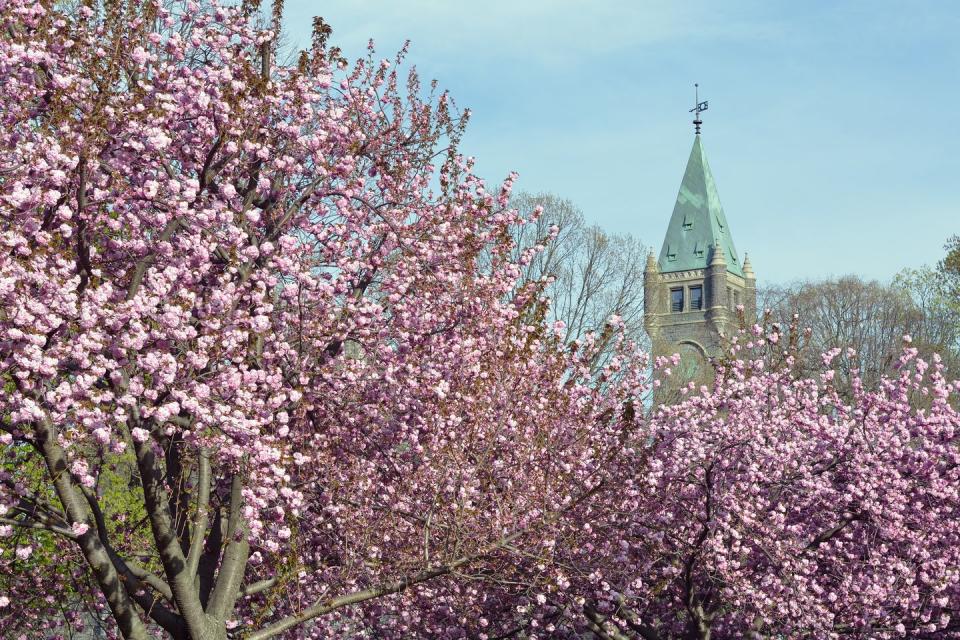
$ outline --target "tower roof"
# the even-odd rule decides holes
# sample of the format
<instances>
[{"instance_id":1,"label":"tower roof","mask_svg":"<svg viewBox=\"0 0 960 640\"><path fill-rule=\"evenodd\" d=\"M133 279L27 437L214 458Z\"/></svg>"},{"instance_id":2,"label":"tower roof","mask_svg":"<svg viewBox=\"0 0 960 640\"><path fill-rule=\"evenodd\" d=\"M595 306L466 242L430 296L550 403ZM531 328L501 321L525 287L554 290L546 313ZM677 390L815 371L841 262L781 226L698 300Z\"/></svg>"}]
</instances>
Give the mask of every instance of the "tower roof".
<instances>
[{"instance_id":1,"label":"tower roof","mask_svg":"<svg viewBox=\"0 0 960 640\"><path fill-rule=\"evenodd\" d=\"M659 258L660 272L672 272L706 268L712 256L712 247L717 246L722 248L728 271L743 277L741 256L736 251L717 191L714 179L704 152L700 135L696 135Z\"/></svg>"}]
</instances>

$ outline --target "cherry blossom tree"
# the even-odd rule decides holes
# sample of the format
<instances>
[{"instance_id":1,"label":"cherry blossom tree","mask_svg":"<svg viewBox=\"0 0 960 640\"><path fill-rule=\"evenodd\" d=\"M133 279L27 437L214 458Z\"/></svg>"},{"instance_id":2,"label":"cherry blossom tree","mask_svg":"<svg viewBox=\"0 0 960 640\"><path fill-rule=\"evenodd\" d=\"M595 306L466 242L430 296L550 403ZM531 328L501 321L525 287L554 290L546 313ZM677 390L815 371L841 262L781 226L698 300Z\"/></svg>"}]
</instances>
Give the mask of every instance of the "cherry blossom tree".
<instances>
[{"instance_id":1,"label":"cherry blossom tree","mask_svg":"<svg viewBox=\"0 0 960 640\"><path fill-rule=\"evenodd\" d=\"M403 58L346 63L327 43L329 27L317 20L312 45L290 68L274 64L280 15L276 9L271 28L257 28L257 3L234 7L188 2L51 3L2 0L0 42L0 384L0 626L9 637L43 637L65 627L100 626L109 637L199 639L358 636L375 625L397 636L441 637L454 609L469 610L475 583L499 580L557 533L571 513L610 484L625 442L640 424L633 409L647 391L644 358L622 336L622 323L614 317L601 340L591 334L567 348L561 329L547 323L541 283L517 283L534 250L514 256L514 229L526 220L508 206L514 175L491 191L456 150L466 119L448 95L396 71ZM597 344L620 346L598 367ZM412 613L404 604L430 602Z\"/></svg>"},{"instance_id":2,"label":"cherry blossom tree","mask_svg":"<svg viewBox=\"0 0 960 640\"><path fill-rule=\"evenodd\" d=\"M411 616L424 615L433 599L451 602L442 625L434 610L431 628L419 637L662 639L699 638L958 638L960 627L960 381L949 379L939 355L923 361L908 335L894 368L870 389L857 376L853 349L834 349L821 355L819 372L795 370L805 342L796 324L787 330L756 325L739 336L720 365L715 387L688 390L684 402L656 408L647 420L625 413L620 427L640 421L624 440L621 452L607 461L605 476L590 498L575 505L546 537L488 580L470 585L439 583L404 595ZM394 621L369 618L364 628L376 637L393 637ZM852 396L839 371L852 371ZM668 359L657 364L662 377L675 363Z\"/></svg>"},{"instance_id":3,"label":"cherry blossom tree","mask_svg":"<svg viewBox=\"0 0 960 640\"><path fill-rule=\"evenodd\" d=\"M590 535L554 565L569 568L561 588L546 591L540 617L571 634L589 629L599 638L898 638L960 638L960 381L949 381L939 356L923 361L908 336L895 370L867 389L853 370L853 395L849 400L837 372L856 360L852 350L833 349L822 356L820 373L797 375L792 369L800 359L798 333L756 326L739 338L719 370L715 389L690 390L684 402L658 408L648 423L647 441L634 448L636 473L623 479L621 491L579 507L575 521L590 525Z\"/></svg>"}]
</instances>

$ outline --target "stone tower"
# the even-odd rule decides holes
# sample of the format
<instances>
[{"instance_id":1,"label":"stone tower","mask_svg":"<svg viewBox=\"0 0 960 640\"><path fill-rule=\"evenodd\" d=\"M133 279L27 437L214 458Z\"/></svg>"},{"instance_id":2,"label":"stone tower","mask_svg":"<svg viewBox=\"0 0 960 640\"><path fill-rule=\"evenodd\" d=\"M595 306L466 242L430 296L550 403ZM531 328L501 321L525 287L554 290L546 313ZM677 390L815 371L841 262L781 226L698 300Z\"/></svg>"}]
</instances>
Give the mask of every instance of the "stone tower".
<instances>
[{"instance_id":1,"label":"stone tower","mask_svg":"<svg viewBox=\"0 0 960 640\"><path fill-rule=\"evenodd\" d=\"M695 138L663 245L658 259L651 253L648 257L644 274L645 328L650 338L654 357L680 354L681 361L657 393L657 402L669 402L677 397L677 389L691 381L705 385L714 378L710 360L719 355L727 339L735 333L740 323L737 308L741 304L748 323L754 322L756 314L756 280L748 258L740 256L736 250L698 132Z\"/></svg>"}]
</instances>

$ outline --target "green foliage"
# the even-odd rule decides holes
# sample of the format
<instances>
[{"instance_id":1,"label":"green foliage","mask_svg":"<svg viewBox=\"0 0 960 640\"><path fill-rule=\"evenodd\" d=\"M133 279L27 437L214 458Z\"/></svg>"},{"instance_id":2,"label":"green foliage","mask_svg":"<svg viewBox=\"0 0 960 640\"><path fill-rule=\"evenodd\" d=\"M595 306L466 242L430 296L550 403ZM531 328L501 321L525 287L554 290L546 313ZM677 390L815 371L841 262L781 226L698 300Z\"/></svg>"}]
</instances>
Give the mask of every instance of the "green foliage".
<instances>
[{"instance_id":1,"label":"green foliage","mask_svg":"<svg viewBox=\"0 0 960 640\"><path fill-rule=\"evenodd\" d=\"M944 248L948 252L946 257L942 260L941 264L943 269L954 274L960 275L960 235L953 235L946 243Z\"/></svg>"},{"instance_id":2,"label":"green foliage","mask_svg":"<svg viewBox=\"0 0 960 640\"><path fill-rule=\"evenodd\" d=\"M64 581L68 582L68 574L57 558L61 556L58 535L47 531L12 527L12 536L0 538L0 565L8 569L0 572L0 593L11 593L14 580L20 584L19 575L28 575L40 571L55 571L63 574ZM31 446L26 444L13 444L8 446L0 466L5 481L31 488L30 495L35 496L37 502L47 505L52 509L63 511L52 487L47 481L48 474L43 461ZM11 520L20 520L23 516L16 510L12 510L4 516ZM27 558L18 558L16 551L28 547L32 550ZM33 507L25 501L19 505L21 509L29 510ZM31 597L41 597L43 594L31 594Z\"/></svg>"},{"instance_id":3,"label":"green foliage","mask_svg":"<svg viewBox=\"0 0 960 640\"><path fill-rule=\"evenodd\" d=\"M118 550L139 557L144 565L153 570L160 570L159 560L142 558L141 551L152 548L143 494L136 472L135 460L131 449L120 454L99 451L99 471L96 484L93 489L98 496L107 529ZM61 574L67 598L79 595L78 590L86 586L75 583L66 567L72 566L64 561L64 553L76 553L59 534L43 530L14 527L12 537L0 538L0 562L15 569L11 572L0 572L0 593L10 592L14 578L42 571L48 573L54 571ZM30 444L16 444L10 446L0 468L10 482L28 487L27 495L34 496L38 503L50 510L62 514L64 510L58 498L50 475L42 457ZM25 559L16 558L16 548L30 546L33 552ZM22 521L22 515L11 511L6 517ZM31 505L23 503L23 509L30 509ZM86 459L97 459L96 453Z\"/></svg>"},{"instance_id":4,"label":"green foliage","mask_svg":"<svg viewBox=\"0 0 960 640\"><path fill-rule=\"evenodd\" d=\"M893 286L902 290L923 315L926 334L913 337L927 340L932 346L941 347L945 350L960 350L960 300L952 289L949 280L941 269L932 269L928 267L922 267L918 269L904 269L894 278Z\"/></svg>"},{"instance_id":5,"label":"green foliage","mask_svg":"<svg viewBox=\"0 0 960 640\"><path fill-rule=\"evenodd\" d=\"M954 303L960 305L960 235L954 235L947 240L944 248L947 252L946 256L938 263L938 271L943 280L943 285L948 295L952 298Z\"/></svg>"}]
</instances>

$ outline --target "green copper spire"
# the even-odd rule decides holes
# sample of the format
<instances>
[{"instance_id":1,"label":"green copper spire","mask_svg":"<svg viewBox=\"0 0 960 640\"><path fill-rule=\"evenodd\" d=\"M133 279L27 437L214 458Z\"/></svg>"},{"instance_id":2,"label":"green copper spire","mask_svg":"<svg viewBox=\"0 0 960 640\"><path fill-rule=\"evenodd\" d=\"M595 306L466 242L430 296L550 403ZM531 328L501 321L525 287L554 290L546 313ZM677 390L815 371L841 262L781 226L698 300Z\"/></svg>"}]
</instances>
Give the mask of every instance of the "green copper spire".
<instances>
[{"instance_id":1,"label":"green copper spire","mask_svg":"<svg viewBox=\"0 0 960 640\"><path fill-rule=\"evenodd\" d=\"M665 273L706 268L712 256L712 247L717 246L722 248L728 271L743 277L741 256L736 251L702 144L700 135L696 135L664 242L659 258L660 271Z\"/></svg>"}]
</instances>

